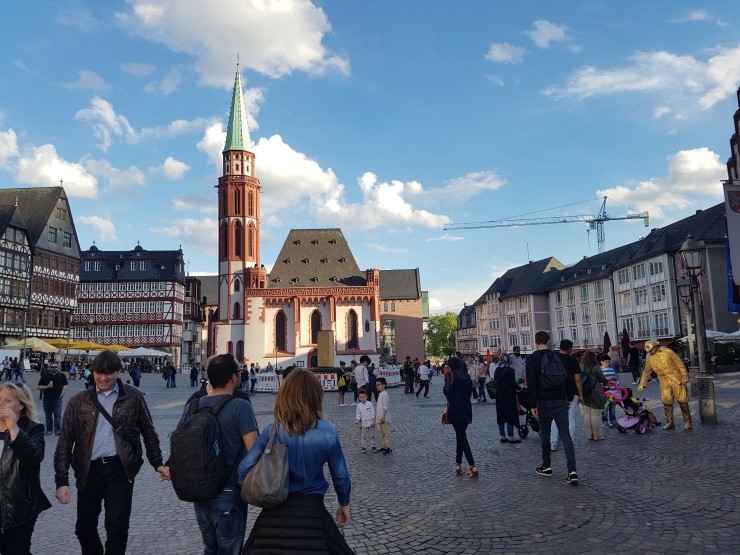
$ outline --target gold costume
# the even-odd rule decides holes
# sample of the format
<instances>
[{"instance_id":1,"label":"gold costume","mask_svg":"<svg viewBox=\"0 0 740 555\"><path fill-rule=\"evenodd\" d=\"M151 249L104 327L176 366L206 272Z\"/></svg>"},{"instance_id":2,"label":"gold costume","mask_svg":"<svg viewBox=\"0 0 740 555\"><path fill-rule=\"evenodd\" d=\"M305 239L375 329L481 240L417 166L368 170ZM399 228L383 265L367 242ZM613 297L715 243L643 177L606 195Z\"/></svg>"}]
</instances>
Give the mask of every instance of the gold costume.
<instances>
[{"instance_id":1,"label":"gold costume","mask_svg":"<svg viewBox=\"0 0 740 555\"><path fill-rule=\"evenodd\" d=\"M661 400L664 406L666 421L663 430L676 429L673 420L674 410L673 403L677 402L681 410L684 422L684 429L689 430L693 427L688 402L687 384L690 379L685 365L675 352L660 347L658 343L653 341L649 341L645 344L648 354L640 382L637 388L638 392L643 390L653 371L658 377L661 395Z\"/></svg>"}]
</instances>

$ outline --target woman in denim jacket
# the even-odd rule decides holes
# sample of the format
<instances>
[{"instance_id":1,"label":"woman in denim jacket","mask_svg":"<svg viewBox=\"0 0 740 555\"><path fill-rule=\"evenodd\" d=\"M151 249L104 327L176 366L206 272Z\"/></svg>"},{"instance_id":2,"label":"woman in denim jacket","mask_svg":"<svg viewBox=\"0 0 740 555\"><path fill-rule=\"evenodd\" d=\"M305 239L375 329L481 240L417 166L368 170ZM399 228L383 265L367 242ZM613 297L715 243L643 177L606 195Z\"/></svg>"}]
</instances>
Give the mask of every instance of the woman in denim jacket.
<instances>
[{"instance_id":1,"label":"woman in denim jacket","mask_svg":"<svg viewBox=\"0 0 740 555\"><path fill-rule=\"evenodd\" d=\"M281 385L276 398L274 409L275 420L265 427L256 443L238 467L238 477L240 484L262 454L276 422L280 425L280 440L288 445L289 479L289 495L287 500L275 508L262 510L254 525L243 550L244 555L266 549L271 553L293 554L305 551L314 553L345 554L353 553L337 527L346 525L350 517L350 479L339 438L335 426L322 418L323 390L315 375L308 370L295 368ZM324 505L324 496L328 490L328 483L324 476L324 466L327 462L339 504L334 521Z\"/></svg>"}]
</instances>

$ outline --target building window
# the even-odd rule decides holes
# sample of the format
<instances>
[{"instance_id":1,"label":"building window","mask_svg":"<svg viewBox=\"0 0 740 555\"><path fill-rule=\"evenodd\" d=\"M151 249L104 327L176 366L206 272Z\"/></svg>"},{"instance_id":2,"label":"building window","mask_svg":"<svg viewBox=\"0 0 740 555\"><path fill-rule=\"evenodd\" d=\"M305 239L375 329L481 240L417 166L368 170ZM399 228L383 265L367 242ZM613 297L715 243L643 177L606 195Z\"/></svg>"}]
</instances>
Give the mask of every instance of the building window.
<instances>
[{"instance_id":1,"label":"building window","mask_svg":"<svg viewBox=\"0 0 740 555\"><path fill-rule=\"evenodd\" d=\"M254 195L252 191L249 191L247 195L247 203L248 201L247 210L247 215L250 216L254 216Z\"/></svg>"},{"instance_id":2,"label":"building window","mask_svg":"<svg viewBox=\"0 0 740 555\"><path fill-rule=\"evenodd\" d=\"M94 271L98 272L99 270L100 272L100 263L99 261L95 261L94 264Z\"/></svg>"},{"instance_id":3,"label":"building window","mask_svg":"<svg viewBox=\"0 0 740 555\"><path fill-rule=\"evenodd\" d=\"M50 226L48 230L48 234L47 237L49 242L56 243L57 241L57 228L52 227Z\"/></svg>"},{"instance_id":4,"label":"building window","mask_svg":"<svg viewBox=\"0 0 740 555\"><path fill-rule=\"evenodd\" d=\"M628 334L630 335L634 335L634 323L633 318L623 318L622 321L622 328L627 330Z\"/></svg>"},{"instance_id":5,"label":"building window","mask_svg":"<svg viewBox=\"0 0 740 555\"><path fill-rule=\"evenodd\" d=\"M632 307L631 292L626 292L621 295L621 308L624 309L629 309Z\"/></svg>"},{"instance_id":6,"label":"building window","mask_svg":"<svg viewBox=\"0 0 740 555\"><path fill-rule=\"evenodd\" d=\"M596 305L596 316L597 322L602 322L606 321L606 304L603 302L597 302Z\"/></svg>"},{"instance_id":7,"label":"building window","mask_svg":"<svg viewBox=\"0 0 740 555\"><path fill-rule=\"evenodd\" d=\"M62 243L64 247L71 247L72 243L72 237L71 233L67 232L63 232Z\"/></svg>"},{"instance_id":8,"label":"building window","mask_svg":"<svg viewBox=\"0 0 740 555\"><path fill-rule=\"evenodd\" d=\"M234 202L235 214L240 215L242 214L242 201L241 192L239 189L235 189L234 194ZM241 360L238 357L237 360Z\"/></svg>"},{"instance_id":9,"label":"building window","mask_svg":"<svg viewBox=\"0 0 740 555\"><path fill-rule=\"evenodd\" d=\"M390 308L391 312L395 312L395 302L391 302Z\"/></svg>"},{"instance_id":10,"label":"building window","mask_svg":"<svg viewBox=\"0 0 740 555\"><path fill-rule=\"evenodd\" d=\"M141 271L146 270L146 261L142 261L144 260L140 261L139 262L139 270Z\"/></svg>"},{"instance_id":11,"label":"building window","mask_svg":"<svg viewBox=\"0 0 740 555\"><path fill-rule=\"evenodd\" d=\"M557 290L555 294L555 305L558 306L562 306L562 292L561 290Z\"/></svg>"},{"instance_id":12,"label":"building window","mask_svg":"<svg viewBox=\"0 0 740 555\"><path fill-rule=\"evenodd\" d=\"M649 263L649 271L651 276L658 276L662 275L664 271L663 266L663 260L656 260L658 261L653 261Z\"/></svg>"},{"instance_id":13,"label":"building window","mask_svg":"<svg viewBox=\"0 0 740 555\"><path fill-rule=\"evenodd\" d=\"M232 318L237 320L241 319L241 314L240 303L236 302L233 307L233 311Z\"/></svg>"},{"instance_id":14,"label":"building window","mask_svg":"<svg viewBox=\"0 0 740 555\"><path fill-rule=\"evenodd\" d=\"M359 349L359 339L358 318L356 313L354 310L350 310L347 316L347 349Z\"/></svg>"},{"instance_id":15,"label":"building window","mask_svg":"<svg viewBox=\"0 0 740 555\"><path fill-rule=\"evenodd\" d=\"M585 302L589 301L589 291L588 284L584 284L580 285L580 298L581 302Z\"/></svg>"},{"instance_id":16,"label":"building window","mask_svg":"<svg viewBox=\"0 0 740 555\"><path fill-rule=\"evenodd\" d=\"M619 270L617 276L619 285L629 284L630 282L630 274L629 269L622 269L624 270Z\"/></svg>"},{"instance_id":17,"label":"building window","mask_svg":"<svg viewBox=\"0 0 740 555\"><path fill-rule=\"evenodd\" d=\"M58 220L64 221L66 220L66 216L67 212L64 207L57 207L56 210L56 216Z\"/></svg>"},{"instance_id":18,"label":"building window","mask_svg":"<svg viewBox=\"0 0 740 555\"><path fill-rule=\"evenodd\" d=\"M234 226L234 242L233 240L234 248L234 256L239 259L243 259L243 229L241 224L238 220Z\"/></svg>"},{"instance_id":19,"label":"building window","mask_svg":"<svg viewBox=\"0 0 740 555\"><path fill-rule=\"evenodd\" d=\"M284 311L280 310L275 317L275 347L276 351L287 351L287 318Z\"/></svg>"},{"instance_id":20,"label":"building window","mask_svg":"<svg viewBox=\"0 0 740 555\"><path fill-rule=\"evenodd\" d=\"M635 307L645 306L646 307L648 303L648 295L647 288L641 288L634 291L635 297Z\"/></svg>"},{"instance_id":21,"label":"building window","mask_svg":"<svg viewBox=\"0 0 740 555\"><path fill-rule=\"evenodd\" d=\"M643 263L633 266L632 270L633 276L633 280L635 281L646 278L645 277L645 265L646 264Z\"/></svg>"},{"instance_id":22,"label":"building window","mask_svg":"<svg viewBox=\"0 0 740 555\"><path fill-rule=\"evenodd\" d=\"M568 288L567 291L567 302L569 305L575 303L575 289L573 288Z\"/></svg>"},{"instance_id":23,"label":"building window","mask_svg":"<svg viewBox=\"0 0 740 555\"><path fill-rule=\"evenodd\" d=\"M235 358L239 364L243 364L244 360L244 343L242 340L238 340L240 341L237 341Z\"/></svg>"},{"instance_id":24,"label":"building window","mask_svg":"<svg viewBox=\"0 0 740 555\"><path fill-rule=\"evenodd\" d=\"M91 262L89 261L85 261L84 266L84 270L89 272L91 269Z\"/></svg>"},{"instance_id":25,"label":"building window","mask_svg":"<svg viewBox=\"0 0 740 555\"><path fill-rule=\"evenodd\" d=\"M666 300L666 292L665 285L666 284L662 283L651 287L652 301L655 302L660 302Z\"/></svg>"},{"instance_id":26,"label":"building window","mask_svg":"<svg viewBox=\"0 0 740 555\"><path fill-rule=\"evenodd\" d=\"M239 292L240 290L240 282L237 278L234 282L234 287L233 285L234 292Z\"/></svg>"},{"instance_id":27,"label":"building window","mask_svg":"<svg viewBox=\"0 0 740 555\"><path fill-rule=\"evenodd\" d=\"M668 313L658 313L654 315L655 327L656 332L658 336L665 337L669 335L668 317Z\"/></svg>"},{"instance_id":28,"label":"building window","mask_svg":"<svg viewBox=\"0 0 740 555\"><path fill-rule=\"evenodd\" d=\"M310 325L310 344L318 344L318 336L321 329L321 315L318 310L314 310L311 314Z\"/></svg>"},{"instance_id":29,"label":"building window","mask_svg":"<svg viewBox=\"0 0 740 555\"><path fill-rule=\"evenodd\" d=\"M582 316L582 323L585 324L590 324L591 317L590 312L590 306L588 305L583 305L581 310Z\"/></svg>"},{"instance_id":30,"label":"building window","mask_svg":"<svg viewBox=\"0 0 740 555\"><path fill-rule=\"evenodd\" d=\"M603 299L604 297L604 288L603 281L596 281L594 284L594 291L595 299Z\"/></svg>"}]
</instances>

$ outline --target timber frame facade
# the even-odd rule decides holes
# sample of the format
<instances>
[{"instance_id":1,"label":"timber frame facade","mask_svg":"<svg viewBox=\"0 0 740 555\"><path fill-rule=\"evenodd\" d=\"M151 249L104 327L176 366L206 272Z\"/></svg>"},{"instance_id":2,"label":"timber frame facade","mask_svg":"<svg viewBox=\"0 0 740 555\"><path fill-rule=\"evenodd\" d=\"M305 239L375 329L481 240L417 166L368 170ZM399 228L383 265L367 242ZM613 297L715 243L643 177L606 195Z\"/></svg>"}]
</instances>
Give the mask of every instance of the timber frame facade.
<instances>
[{"instance_id":1,"label":"timber frame facade","mask_svg":"<svg viewBox=\"0 0 740 555\"><path fill-rule=\"evenodd\" d=\"M76 289L79 282L80 248L72 215L64 187L51 187L0 189L0 206L16 208L22 216L27 245L21 249L17 237L12 241L8 239L4 228L2 250L5 255L4 271L10 271L16 286L12 308L0 300L3 310L3 319L0 325L0 336L20 338L24 335L45 338L64 337L68 336L72 314L76 306ZM21 302L19 282L25 280L31 285L25 288L27 301ZM12 271L7 267L8 254L13 255ZM20 269L26 257L31 257L25 271ZM0 297L4 287L0 284Z\"/></svg>"},{"instance_id":2,"label":"timber frame facade","mask_svg":"<svg viewBox=\"0 0 740 555\"><path fill-rule=\"evenodd\" d=\"M182 249L171 251L146 251L139 245L130 251L101 251L95 245L83 252L80 270L81 281L77 297L78 305L72 319L72 338L76 340L87 340L106 345L119 344L133 348L144 347L161 349L173 355L173 362L176 367L181 363L186 282Z\"/></svg>"}]
</instances>

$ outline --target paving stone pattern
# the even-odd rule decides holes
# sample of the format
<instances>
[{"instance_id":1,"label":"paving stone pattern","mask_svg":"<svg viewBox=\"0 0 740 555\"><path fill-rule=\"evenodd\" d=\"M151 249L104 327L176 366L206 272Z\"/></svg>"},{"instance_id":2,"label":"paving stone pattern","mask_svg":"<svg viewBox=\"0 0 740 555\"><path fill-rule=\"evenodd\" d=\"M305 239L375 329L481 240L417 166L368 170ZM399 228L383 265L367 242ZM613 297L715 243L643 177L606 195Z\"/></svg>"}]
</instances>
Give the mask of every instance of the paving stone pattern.
<instances>
[{"instance_id":1,"label":"paving stone pattern","mask_svg":"<svg viewBox=\"0 0 740 555\"><path fill-rule=\"evenodd\" d=\"M695 421L694 431L684 431L677 419L677 431L665 432L659 429L644 435L605 430L606 442L587 442L582 421L578 418L575 442L580 485L567 485L563 448L553 454L553 478L543 478L533 472L541 461L538 435L534 432L518 446L499 442L494 402L474 404L469 436L480 478L454 476L455 439L452 427L440 425L445 402L439 377L434 377L429 400L404 394L401 388L391 389L392 455L360 454L360 429L353 423L355 407L336 407L336 393L325 395L325 417L337 424L352 477L352 519L344 531L349 544L360 554L527 554L616 553L653 554L740 553L740 430L740 374L718 374L716 382L719 425L700 425L697 400L690 402ZM191 504L180 501L147 463L136 480L128 553L142 555L185 555L202 553L201 539ZM76 490L71 504L62 507L54 498L53 459L56 436L47 436L46 456L42 468L42 485L53 505L37 521L31 550L37 555L59 555L80 553L75 533ZM169 451L168 434L175 428L186 399L193 392L183 375L177 388L168 390L158 375L144 375L142 383L166 456ZM274 394L257 394L252 401L261 427L271 418ZM657 384L651 383L644 393L648 406L662 419ZM331 488L325 502L333 515L337 503ZM83 388L80 381L71 381L66 398ZM260 510L250 507L248 531ZM35 386L36 374L26 373L30 385ZM621 375L622 383L631 383L628 374Z\"/></svg>"}]
</instances>

